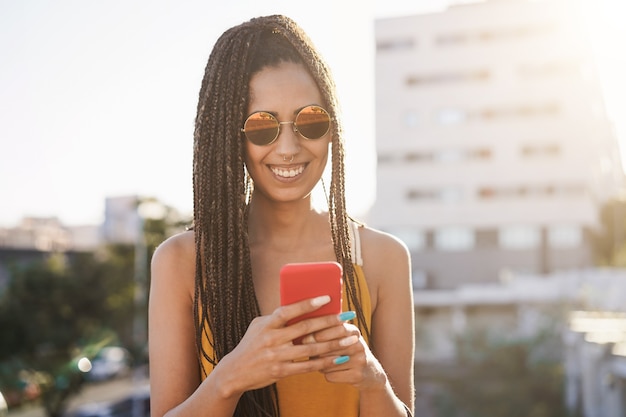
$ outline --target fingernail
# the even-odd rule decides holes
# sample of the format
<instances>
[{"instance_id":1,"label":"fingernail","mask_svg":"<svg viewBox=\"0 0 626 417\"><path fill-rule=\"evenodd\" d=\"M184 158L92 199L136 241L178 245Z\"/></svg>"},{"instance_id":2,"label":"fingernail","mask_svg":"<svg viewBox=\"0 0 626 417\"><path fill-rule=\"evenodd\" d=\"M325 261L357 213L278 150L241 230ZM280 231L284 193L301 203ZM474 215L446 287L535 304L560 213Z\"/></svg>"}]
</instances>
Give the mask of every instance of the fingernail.
<instances>
[{"instance_id":1,"label":"fingernail","mask_svg":"<svg viewBox=\"0 0 626 417\"><path fill-rule=\"evenodd\" d=\"M353 319L356 317L356 313L353 311L347 311L347 312L340 313L338 317L340 321L348 321Z\"/></svg>"},{"instance_id":2,"label":"fingernail","mask_svg":"<svg viewBox=\"0 0 626 417\"><path fill-rule=\"evenodd\" d=\"M359 340L358 336L354 335L341 339L339 342L339 345L345 347L349 346L355 343Z\"/></svg>"},{"instance_id":3,"label":"fingernail","mask_svg":"<svg viewBox=\"0 0 626 417\"><path fill-rule=\"evenodd\" d=\"M312 299L311 301L311 305L315 307L319 307L328 303L329 303L331 299L330 296L326 295L322 296L320 296Z\"/></svg>"},{"instance_id":4,"label":"fingernail","mask_svg":"<svg viewBox=\"0 0 626 417\"><path fill-rule=\"evenodd\" d=\"M339 356L341 357L337 357L334 361L334 364L337 365L343 364L349 361L350 357L348 356Z\"/></svg>"}]
</instances>

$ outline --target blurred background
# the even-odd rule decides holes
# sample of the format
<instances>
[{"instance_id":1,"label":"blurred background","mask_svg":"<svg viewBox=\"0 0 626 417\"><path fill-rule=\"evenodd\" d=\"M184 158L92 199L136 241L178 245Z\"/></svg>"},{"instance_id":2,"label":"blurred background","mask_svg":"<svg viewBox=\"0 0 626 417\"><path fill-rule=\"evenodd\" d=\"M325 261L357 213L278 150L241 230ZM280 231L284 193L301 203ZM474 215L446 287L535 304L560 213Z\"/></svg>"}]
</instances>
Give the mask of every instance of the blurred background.
<instances>
[{"instance_id":1,"label":"blurred background","mask_svg":"<svg viewBox=\"0 0 626 417\"><path fill-rule=\"evenodd\" d=\"M0 403L0 415L23 416L139 416L148 414L146 314L149 262L155 246L190 223L192 207L191 170L193 125L197 96L206 61L215 40L227 28L256 15L282 13L298 20L327 58L337 81L346 131L348 208L355 217L401 238L411 250L415 304L417 416L624 417L626 413L626 210L623 163L626 137L626 56L623 52L625 4L617 0L358 1L301 3L275 0L271 5L247 0L225 4L187 0L172 2L0 0Z\"/></svg>"}]
</instances>

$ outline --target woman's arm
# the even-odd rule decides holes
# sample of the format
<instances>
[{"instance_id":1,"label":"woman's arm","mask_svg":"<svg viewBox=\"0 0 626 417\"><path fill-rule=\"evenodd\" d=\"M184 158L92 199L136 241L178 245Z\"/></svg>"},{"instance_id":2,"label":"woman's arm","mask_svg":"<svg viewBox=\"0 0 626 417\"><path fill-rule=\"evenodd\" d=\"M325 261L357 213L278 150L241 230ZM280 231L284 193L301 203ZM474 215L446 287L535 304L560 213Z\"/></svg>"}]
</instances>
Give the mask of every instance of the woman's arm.
<instances>
[{"instance_id":1,"label":"woman's arm","mask_svg":"<svg viewBox=\"0 0 626 417\"><path fill-rule=\"evenodd\" d=\"M219 374L211 375L202 386L203 394L194 401L187 401L200 386L200 370L195 340L195 332L193 314L193 304L195 264L195 255L193 233L187 232L169 239L158 248L153 257L149 305L149 341L151 400L152 416L177 415L203 415L207 409L196 411L205 407L210 407L214 416L232 416L238 398L227 400L220 398L216 384Z\"/></svg>"},{"instance_id":2,"label":"woman's arm","mask_svg":"<svg viewBox=\"0 0 626 417\"><path fill-rule=\"evenodd\" d=\"M410 256L404 244L388 235L377 233L374 240L375 245L364 248L364 256L365 262L371 263L366 271L366 278L370 273L377 285L375 310L373 314L371 347L374 355L381 365L387 378L385 395L389 395L391 388L397 399L392 399L396 410L399 409L397 398L414 413L414 312ZM364 393L361 397L361 417L376 416L376 405L385 403L380 391L377 395ZM406 416L404 406L398 415Z\"/></svg>"},{"instance_id":3,"label":"woman's arm","mask_svg":"<svg viewBox=\"0 0 626 417\"><path fill-rule=\"evenodd\" d=\"M361 336L359 343L332 353L350 356L349 361L344 364L325 369L326 379L331 382L352 384L360 390L360 417L394 416L403 417L407 415L407 408L413 413L414 401L413 359L414 355L414 316L409 254L404 245L391 236L374 231L362 229L364 269L374 308L372 319L370 349ZM336 330L324 330L307 339L309 343L314 340L318 342L328 340L335 336ZM351 335L359 335L359 329L352 325L344 325Z\"/></svg>"}]
</instances>

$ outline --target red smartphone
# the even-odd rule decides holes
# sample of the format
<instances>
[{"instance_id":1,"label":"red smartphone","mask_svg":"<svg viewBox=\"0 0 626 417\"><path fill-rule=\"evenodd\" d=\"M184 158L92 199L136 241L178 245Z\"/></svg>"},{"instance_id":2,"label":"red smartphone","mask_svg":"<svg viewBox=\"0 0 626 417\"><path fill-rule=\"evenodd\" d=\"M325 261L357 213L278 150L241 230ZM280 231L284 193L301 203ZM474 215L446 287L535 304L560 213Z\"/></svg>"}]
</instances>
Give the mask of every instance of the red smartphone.
<instances>
[{"instance_id":1,"label":"red smartphone","mask_svg":"<svg viewBox=\"0 0 626 417\"><path fill-rule=\"evenodd\" d=\"M341 313L342 295L342 267L338 262L329 262L290 263L283 266L280 271L280 295L281 305L286 305L318 296L329 295L332 300L315 311L303 315L289 321L288 325L295 323L303 319L325 315ZM293 341L296 343L300 341Z\"/></svg>"}]
</instances>

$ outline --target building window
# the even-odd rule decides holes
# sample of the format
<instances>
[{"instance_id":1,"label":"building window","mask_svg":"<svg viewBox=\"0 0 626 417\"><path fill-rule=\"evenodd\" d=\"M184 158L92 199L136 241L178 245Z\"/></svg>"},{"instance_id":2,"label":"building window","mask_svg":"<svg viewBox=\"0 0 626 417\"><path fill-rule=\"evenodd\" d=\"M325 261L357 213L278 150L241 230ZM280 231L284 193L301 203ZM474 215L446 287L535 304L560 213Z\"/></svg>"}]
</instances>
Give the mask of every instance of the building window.
<instances>
[{"instance_id":1,"label":"building window","mask_svg":"<svg viewBox=\"0 0 626 417\"><path fill-rule=\"evenodd\" d=\"M466 122L467 118L467 114L464 110L455 108L445 108L438 111L436 116L437 122L441 125L449 126L454 125L458 125Z\"/></svg>"},{"instance_id":2,"label":"building window","mask_svg":"<svg viewBox=\"0 0 626 417\"><path fill-rule=\"evenodd\" d=\"M445 150L441 150L435 153L434 157L437 162L444 163L457 163L465 159L465 151L458 149L449 149Z\"/></svg>"},{"instance_id":3,"label":"building window","mask_svg":"<svg viewBox=\"0 0 626 417\"><path fill-rule=\"evenodd\" d=\"M403 38L401 39L396 39L381 41L377 42L376 48L378 52L383 52L404 51L409 50L414 48L416 43L414 39L410 38Z\"/></svg>"},{"instance_id":4,"label":"building window","mask_svg":"<svg viewBox=\"0 0 626 417\"><path fill-rule=\"evenodd\" d=\"M463 198L463 191L461 187L455 186L448 186L450 187L445 187L439 190L438 195L438 199L442 202L450 204L451 203L456 203L460 202Z\"/></svg>"},{"instance_id":5,"label":"building window","mask_svg":"<svg viewBox=\"0 0 626 417\"><path fill-rule=\"evenodd\" d=\"M471 116L479 119L496 121L509 118L534 118L550 116L551 117L557 115L560 111L560 107L558 103L554 102L543 102L545 103L523 104L508 106L502 106L490 108L485 108L476 112Z\"/></svg>"},{"instance_id":6,"label":"building window","mask_svg":"<svg viewBox=\"0 0 626 417\"><path fill-rule=\"evenodd\" d=\"M436 248L443 251L460 251L471 250L475 245L475 235L471 229L462 227L447 227L435 231L434 236L434 243Z\"/></svg>"},{"instance_id":7,"label":"building window","mask_svg":"<svg viewBox=\"0 0 626 417\"><path fill-rule=\"evenodd\" d=\"M523 77L528 78L538 78L559 77L571 75L580 75L582 78L582 63L578 60L560 60L562 61L557 61L534 63L528 63L520 65L517 72Z\"/></svg>"},{"instance_id":8,"label":"building window","mask_svg":"<svg viewBox=\"0 0 626 417\"><path fill-rule=\"evenodd\" d=\"M413 111L407 111L404 116L404 123L407 128L412 128L410 129L417 127L419 123L419 118L417 112Z\"/></svg>"},{"instance_id":9,"label":"building window","mask_svg":"<svg viewBox=\"0 0 626 417\"><path fill-rule=\"evenodd\" d=\"M476 247L484 249L492 249L498 247L498 235L496 230L492 229L479 229L475 231L476 243Z\"/></svg>"},{"instance_id":10,"label":"building window","mask_svg":"<svg viewBox=\"0 0 626 417\"><path fill-rule=\"evenodd\" d=\"M457 32L458 33L449 33L440 35L435 38L435 43L442 46L447 45L455 45L462 44L468 42L470 38L469 34Z\"/></svg>"},{"instance_id":11,"label":"building window","mask_svg":"<svg viewBox=\"0 0 626 417\"><path fill-rule=\"evenodd\" d=\"M446 187L443 187L439 189L411 189L406 192L406 199L410 201L413 200L421 201L428 200L435 202L445 203L447 204L460 202L463 198L463 191L461 187L455 186L450 186Z\"/></svg>"},{"instance_id":12,"label":"building window","mask_svg":"<svg viewBox=\"0 0 626 417\"><path fill-rule=\"evenodd\" d=\"M531 184L506 187L480 186L476 191L477 197L482 200L515 198L519 199L532 198L547 198L578 197L586 194L586 186L578 184Z\"/></svg>"},{"instance_id":13,"label":"building window","mask_svg":"<svg viewBox=\"0 0 626 417\"><path fill-rule=\"evenodd\" d=\"M556 23L547 21L548 22L540 22L530 25L524 25L514 26L498 29L461 32L451 32L438 35L435 39L435 44L442 46L448 46L461 45L472 42L475 43L485 43L503 40L511 40L536 36L543 36L555 32L559 26Z\"/></svg>"},{"instance_id":14,"label":"building window","mask_svg":"<svg viewBox=\"0 0 626 417\"><path fill-rule=\"evenodd\" d=\"M418 189L411 189L406 192L406 199L410 201L413 200L432 200L436 199L436 192L432 190Z\"/></svg>"},{"instance_id":15,"label":"building window","mask_svg":"<svg viewBox=\"0 0 626 417\"><path fill-rule=\"evenodd\" d=\"M479 70L461 72L446 72L412 75L407 78L406 84L410 86L431 85L436 85L463 82L483 82L489 80L491 76L488 70L481 69Z\"/></svg>"},{"instance_id":16,"label":"building window","mask_svg":"<svg viewBox=\"0 0 626 417\"><path fill-rule=\"evenodd\" d=\"M561 151L560 145L553 143L548 144L538 145L526 145L521 148L521 153L524 157L528 158L543 157L555 157L559 155Z\"/></svg>"},{"instance_id":17,"label":"building window","mask_svg":"<svg viewBox=\"0 0 626 417\"><path fill-rule=\"evenodd\" d=\"M377 163L380 165L385 165L394 163L395 157L391 154L386 154L378 153L377 158Z\"/></svg>"},{"instance_id":18,"label":"building window","mask_svg":"<svg viewBox=\"0 0 626 417\"><path fill-rule=\"evenodd\" d=\"M583 232L581 227L573 225L558 225L556 226L552 226L548 228L548 243L551 248L564 249L579 247L583 241Z\"/></svg>"},{"instance_id":19,"label":"building window","mask_svg":"<svg viewBox=\"0 0 626 417\"><path fill-rule=\"evenodd\" d=\"M541 231L539 227L523 225L516 225L514 226L504 226L499 232L499 243L502 248L518 250L539 248L541 240Z\"/></svg>"},{"instance_id":20,"label":"building window","mask_svg":"<svg viewBox=\"0 0 626 417\"><path fill-rule=\"evenodd\" d=\"M492 153L491 149L485 148L478 148L467 151L467 155L468 159L473 160L484 160L491 159L492 155Z\"/></svg>"},{"instance_id":21,"label":"building window","mask_svg":"<svg viewBox=\"0 0 626 417\"><path fill-rule=\"evenodd\" d=\"M433 154L429 152L407 152L404 157L404 161L407 163L413 163L432 162L433 158Z\"/></svg>"}]
</instances>

